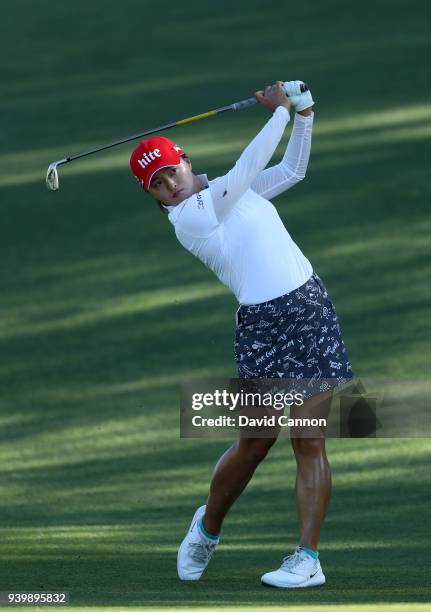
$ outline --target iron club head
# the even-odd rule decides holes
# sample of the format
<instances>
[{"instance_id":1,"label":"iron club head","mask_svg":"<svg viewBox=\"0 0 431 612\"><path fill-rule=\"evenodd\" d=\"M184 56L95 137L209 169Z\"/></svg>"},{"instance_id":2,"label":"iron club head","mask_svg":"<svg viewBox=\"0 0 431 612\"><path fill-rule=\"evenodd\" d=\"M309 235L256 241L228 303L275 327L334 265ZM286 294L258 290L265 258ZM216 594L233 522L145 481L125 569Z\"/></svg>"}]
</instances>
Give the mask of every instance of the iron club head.
<instances>
[{"instance_id":1,"label":"iron club head","mask_svg":"<svg viewBox=\"0 0 431 612\"><path fill-rule=\"evenodd\" d=\"M48 168L46 178L46 185L49 190L55 191L59 189L59 179L58 175L57 166L68 161L68 159L62 159L64 160L59 160L51 163Z\"/></svg>"}]
</instances>

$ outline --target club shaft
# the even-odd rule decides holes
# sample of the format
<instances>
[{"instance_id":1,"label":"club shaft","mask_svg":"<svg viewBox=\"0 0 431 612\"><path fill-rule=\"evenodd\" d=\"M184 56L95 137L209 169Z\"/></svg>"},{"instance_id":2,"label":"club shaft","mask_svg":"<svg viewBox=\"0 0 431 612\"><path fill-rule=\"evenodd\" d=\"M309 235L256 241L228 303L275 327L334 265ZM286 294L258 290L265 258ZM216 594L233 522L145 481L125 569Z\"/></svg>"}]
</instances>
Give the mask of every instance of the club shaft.
<instances>
[{"instance_id":1,"label":"club shaft","mask_svg":"<svg viewBox=\"0 0 431 612\"><path fill-rule=\"evenodd\" d=\"M72 156L67 157L59 163L65 163L93 154L143 137L178 126L184 125L196 121L214 116L230 110L239 110L257 103L256 98L250 98L233 104L193 116L155 128L142 132L127 137L97 148Z\"/></svg>"}]
</instances>

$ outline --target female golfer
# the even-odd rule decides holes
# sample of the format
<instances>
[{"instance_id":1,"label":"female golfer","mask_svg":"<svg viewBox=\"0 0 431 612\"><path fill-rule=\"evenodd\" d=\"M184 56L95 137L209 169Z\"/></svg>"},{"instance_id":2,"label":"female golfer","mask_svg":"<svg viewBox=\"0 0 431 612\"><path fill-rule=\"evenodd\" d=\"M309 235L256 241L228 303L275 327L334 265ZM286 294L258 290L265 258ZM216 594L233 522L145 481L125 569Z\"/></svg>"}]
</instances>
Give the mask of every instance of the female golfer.
<instances>
[{"instance_id":1,"label":"female golfer","mask_svg":"<svg viewBox=\"0 0 431 612\"><path fill-rule=\"evenodd\" d=\"M243 152L233 168L225 175L208 181L207 175L193 175L191 161L180 147L167 138L157 137L143 140L133 152L130 162L132 171L142 186L168 214L178 239L183 246L205 263L236 296L240 305L237 314L235 356L239 378L290 378L306 386L313 381L313 393L306 393L304 407L312 413L317 405L321 414L328 414L332 390L329 382L340 383L353 377L334 307L321 280L285 228L275 208L269 200L289 189L304 178L310 154L314 102L309 91L289 99L279 81L255 93L256 100L272 112L271 118ZM297 473L295 490L300 532L299 544L294 553L285 557L279 569L265 574L261 579L263 584L285 588L307 587L324 584L325 578L319 561L318 540L330 497L331 480L330 467L326 456L324 434L316 437L296 437L291 439L296 459ZM184 580L199 580L218 542L222 523L229 509L244 489L276 439L274 438L240 438L223 455L215 467L207 502L195 512L190 528L179 549L177 567L179 577ZM266 169L289 121L292 103L296 109L294 124L286 151L280 163Z\"/></svg>"}]
</instances>

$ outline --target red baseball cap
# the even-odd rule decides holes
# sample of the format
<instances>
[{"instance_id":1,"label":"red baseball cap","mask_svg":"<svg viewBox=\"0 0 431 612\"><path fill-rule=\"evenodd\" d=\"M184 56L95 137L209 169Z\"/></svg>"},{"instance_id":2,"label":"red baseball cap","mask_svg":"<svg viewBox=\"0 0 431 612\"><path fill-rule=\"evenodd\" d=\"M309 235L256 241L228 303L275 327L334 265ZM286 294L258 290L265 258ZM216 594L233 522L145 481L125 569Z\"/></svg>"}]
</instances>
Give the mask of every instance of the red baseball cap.
<instances>
[{"instance_id":1,"label":"red baseball cap","mask_svg":"<svg viewBox=\"0 0 431 612\"><path fill-rule=\"evenodd\" d=\"M158 136L141 141L132 153L130 160L130 166L133 173L140 184L148 191L151 180L154 174L161 168L180 165L181 159L181 155L185 153L176 143L169 139L164 137Z\"/></svg>"}]
</instances>

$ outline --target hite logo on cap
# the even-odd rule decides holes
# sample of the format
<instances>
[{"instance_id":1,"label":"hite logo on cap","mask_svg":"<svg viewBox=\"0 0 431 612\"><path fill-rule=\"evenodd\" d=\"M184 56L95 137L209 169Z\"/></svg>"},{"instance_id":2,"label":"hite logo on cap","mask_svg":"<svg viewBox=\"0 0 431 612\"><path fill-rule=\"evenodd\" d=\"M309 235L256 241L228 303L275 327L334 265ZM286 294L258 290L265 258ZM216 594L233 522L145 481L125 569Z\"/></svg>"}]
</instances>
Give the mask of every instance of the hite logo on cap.
<instances>
[{"instance_id":1,"label":"hite logo on cap","mask_svg":"<svg viewBox=\"0 0 431 612\"><path fill-rule=\"evenodd\" d=\"M151 162L152 161L154 161L156 157L160 159L161 155L160 150L158 148L154 149L154 150L144 154L142 158L137 160L139 164L142 168L146 168Z\"/></svg>"}]
</instances>

